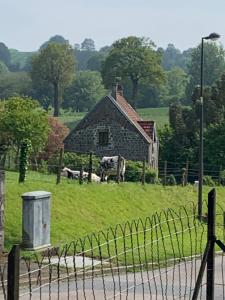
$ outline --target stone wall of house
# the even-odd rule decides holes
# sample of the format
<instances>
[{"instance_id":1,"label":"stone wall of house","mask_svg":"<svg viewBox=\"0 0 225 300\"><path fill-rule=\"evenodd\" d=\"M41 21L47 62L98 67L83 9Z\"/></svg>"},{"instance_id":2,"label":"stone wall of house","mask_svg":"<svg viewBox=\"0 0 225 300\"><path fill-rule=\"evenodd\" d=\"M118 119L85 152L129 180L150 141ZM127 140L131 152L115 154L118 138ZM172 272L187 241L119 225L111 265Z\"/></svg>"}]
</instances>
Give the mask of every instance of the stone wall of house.
<instances>
[{"instance_id":1,"label":"stone wall of house","mask_svg":"<svg viewBox=\"0 0 225 300\"><path fill-rule=\"evenodd\" d=\"M76 128L65 141L65 150L84 153L92 151L99 156L111 156L120 154L127 159L132 160L141 160L146 159L150 164L149 158L150 146L148 142L142 137L138 131L116 107L112 103L109 99L104 99L84 120L80 122ZM109 142L107 146L103 146L99 145L99 132L109 131Z\"/></svg>"}]
</instances>

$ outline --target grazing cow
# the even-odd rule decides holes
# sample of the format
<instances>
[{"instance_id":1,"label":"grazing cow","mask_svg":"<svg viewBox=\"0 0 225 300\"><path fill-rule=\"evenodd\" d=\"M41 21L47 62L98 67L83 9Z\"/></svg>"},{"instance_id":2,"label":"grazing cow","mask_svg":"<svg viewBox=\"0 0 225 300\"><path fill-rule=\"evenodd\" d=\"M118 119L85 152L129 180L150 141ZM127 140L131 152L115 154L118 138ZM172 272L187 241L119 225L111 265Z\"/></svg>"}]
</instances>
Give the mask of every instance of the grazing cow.
<instances>
[{"instance_id":1,"label":"grazing cow","mask_svg":"<svg viewBox=\"0 0 225 300\"><path fill-rule=\"evenodd\" d=\"M101 178L94 173L93 174L92 172L91 177L92 182L99 183L100 183L101 179Z\"/></svg>"},{"instance_id":2,"label":"grazing cow","mask_svg":"<svg viewBox=\"0 0 225 300\"><path fill-rule=\"evenodd\" d=\"M72 170L66 167L62 170L61 175L62 176L72 179L79 179L80 175L80 171ZM87 172L83 172L83 179L86 179L88 177L88 173Z\"/></svg>"},{"instance_id":3,"label":"grazing cow","mask_svg":"<svg viewBox=\"0 0 225 300\"><path fill-rule=\"evenodd\" d=\"M72 170L66 167L62 170L61 175L62 176L72 179L77 179L77 181L80 177L80 171ZM99 183L101 181L99 176L98 176L94 173L92 173L91 176L92 183L93 182ZM83 171L83 179L86 180L88 179L88 172Z\"/></svg>"},{"instance_id":4,"label":"grazing cow","mask_svg":"<svg viewBox=\"0 0 225 300\"><path fill-rule=\"evenodd\" d=\"M107 180L108 176L113 175L117 175L117 171L118 165L119 156L107 157L106 156L102 158L100 162L100 173L101 181L103 181ZM125 167L125 159L122 157L120 157L119 174L120 178L118 178L122 181L124 181Z\"/></svg>"}]
</instances>

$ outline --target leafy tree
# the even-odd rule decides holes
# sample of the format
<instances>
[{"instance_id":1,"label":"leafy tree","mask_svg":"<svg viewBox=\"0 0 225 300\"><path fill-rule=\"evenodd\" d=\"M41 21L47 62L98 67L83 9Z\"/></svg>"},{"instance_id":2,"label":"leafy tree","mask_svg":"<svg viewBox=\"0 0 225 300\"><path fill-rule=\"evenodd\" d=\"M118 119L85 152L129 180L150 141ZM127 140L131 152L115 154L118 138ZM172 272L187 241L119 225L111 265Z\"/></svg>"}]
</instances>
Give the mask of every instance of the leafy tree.
<instances>
[{"instance_id":1,"label":"leafy tree","mask_svg":"<svg viewBox=\"0 0 225 300\"><path fill-rule=\"evenodd\" d=\"M204 147L205 158L204 158L206 163L211 165L213 166L217 166L217 171L219 166L223 167L224 170L225 166L225 147L224 149L225 141L225 121L221 122L223 123L211 125L209 126L207 131L204 136L205 140Z\"/></svg>"},{"instance_id":2,"label":"leafy tree","mask_svg":"<svg viewBox=\"0 0 225 300\"><path fill-rule=\"evenodd\" d=\"M195 163L198 161L199 137L199 125L200 109L201 105L199 100L200 88L196 87L194 90L192 97L192 107L183 107L178 103L173 103L170 107L169 115L170 125L170 130L166 129L161 132L161 159L168 160L182 164L187 159ZM224 134L223 134L225 123L225 112L224 114L225 100L224 94L225 86L225 77L224 74L214 87L205 87L203 91L204 99L204 136L205 140L204 147L204 151L205 163L213 165L217 165L217 172L219 165L225 166L224 161Z\"/></svg>"},{"instance_id":3,"label":"leafy tree","mask_svg":"<svg viewBox=\"0 0 225 300\"><path fill-rule=\"evenodd\" d=\"M97 52L89 58L87 62L87 68L88 70L101 72L101 69L104 58L104 55L99 52Z\"/></svg>"},{"instance_id":4,"label":"leafy tree","mask_svg":"<svg viewBox=\"0 0 225 300\"><path fill-rule=\"evenodd\" d=\"M225 67L225 52L222 46L217 44L213 42L204 42L204 75L203 73L204 80L204 86L212 86L221 76L224 71ZM200 71L201 49L201 45L200 45L192 50L192 55L191 60L188 66L188 75L190 76L190 80L187 86L186 91L186 97L190 104L191 96L196 85L200 85Z\"/></svg>"},{"instance_id":5,"label":"leafy tree","mask_svg":"<svg viewBox=\"0 0 225 300\"><path fill-rule=\"evenodd\" d=\"M185 97L185 91L188 80L187 74L180 68L179 67L175 67L169 71L166 72L165 75L166 78L165 83L161 89L161 98L163 99L165 106L173 102L180 101L182 101Z\"/></svg>"},{"instance_id":6,"label":"leafy tree","mask_svg":"<svg viewBox=\"0 0 225 300\"><path fill-rule=\"evenodd\" d=\"M28 96L32 95L32 89L31 80L27 73L23 72L9 72L1 74L0 79L0 99L5 99L16 96Z\"/></svg>"},{"instance_id":7,"label":"leafy tree","mask_svg":"<svg viewBox=\"0 0 225 300\"><path fill-rule=\"evenodd\" d=\"M30 67L30 63L32 56L37 52L25 52L19 51L15 49L11 49L9 50L10 52L11 58L9 70L13 72L24 71L28 71Z\"/></svg>"},{"instance_id":8,"label":"leafy tree","mask_svg":"<svg viewBox=\"0 0 225 300\"><path fill-rule=\"evenodd\" d=\"M181 62L182 58L182 55L180 50L175 48L176 47L172 44L168 44L167 48L165 50L161 49L163 50L160 49L162 54L162 65L163 69L168 71L175 67L179 66ZM159 52L159 49L158 50Z\"/></svg>"},{"instance_id":9,"label":"leafy tree","mask_svg":"<svg viewBox=\"0 0 225 300\"><path fill-rule=\"evenodd\" d=\"M18 154L23 141L27 139L31 142L32 150L34 153L38 153L42 149L45 144L47 137L49 128L48 125L48 120L46 112L40 108L39 104L35 101L29 98L14 97L0 102L0 142L1 148L7 150L11 145L15 148Z\"/></svg>"},{"instance_id":10,"label":"leafy tree","mask_svg":"<svg viewBox=\"0 0 225 300\"><path fill-rule=\"evenodd\" d=\"M79 43L75 43L74 46L75 51L76 50L80 50L80 44Z\"/></svg>"},{"instance_id":11,"label":"leafy tree","mask_svg":"<svg viewBox=\"0 0 225 300\"><path fill-rule=\"evenodd\" d=\"M26 139L21 142L20 157L19 162L20 160L19 167L19 183L21 183L25 181L26 172L29 164L29 154L31 147L31 145L30 140Z\"/></svg>"},{"instance_id":12,"label":"leafy tree","mask_svg":"<svg viewBox=\"0 0 225 300\"><path fill-rule=\"evenodd\" d=\"M47 41L45 42L40 46L40 50L45 48L50 44L54 43L55 44L69 44L69 41L64 38L64 37L60 35L56 35L52 37Z\"/></svg>"},{"instance_id":13,"label":"leafy tree","mask_svg":"<svg viewBox=\"0 0 225 300\"><path fill-rule=\"evenodd\" d=\"M59 101L60 97L60 93L62 94L64 88L69 85L72 80L74 76L75 67L75 63L72 46L65 44L60 44L50 43L46 48L42 49L38 55L34 56L32 63L32 67L31 76L33 82L40 83L46 82L52 85L54 92L54 116L59 116L59 108L60 106Z\"/></svg>"},{"instance_id":14,"label":"leafy tree","mask_svg":"<svg viewBox=\"0 0 225 300\"><path fill-rule=\"evenodd\" d=\"M75 49L74 52L77 63L77 71L81 71L88 70L88 62L91 57L95 56L98 52L96 51L84 51Z\"/></svg>"},{"instance_id":15,"label":"leafy tree","mask_svg":"<svg viewBox=\"0 0 225 300\"><path fill-rule=\"evenodd\" d=\"M68 134L69 133L69 129L58 120L59 119L54 117L50 117L48 118L48 122L50 129L47 141L45 146L43 150L44 151L39 154L39 159L49 160L47 159L49 159L60 150L63 146L63 142L65 138Z\"/></svg>"},{"instance_id":16,"label":"leafy tree","mask_svg":"<svg viewBox=\"0 0 225 300\"><path fill-rule=\"evenodd\" d=\"M0 73L1 75L7 73L9 72L7 71L9 71L7 66L2 62L0 60Z\"/></svg>"},{"instance_id":17,"label":"leafy tree","mask_svg":"<svg viewBox=\"0 0 225 300\"><path fill-rule=\"evenodd\" d=\"M164 103L160 98L160 90L161 88L152 84L144 82L140 82L139 89L139 91L137 95L137 106L138 108L157 107L162 106L165 104ZM125 84L125 96L128 100L131 96L132 95L127 95L126 90L130 91L129 90L132 88L128 88Z\"/></svg>"},{"instance_id":18,"label":"leafy tree","mask_svg":"<svg viewBox=\"0 0 225 300\"><path fill-rule=\"evenodd\" d=\"M10 64L10 52L8 48L4 43L0 42L0 61L1 61L7 66L11 65Z\"/></svg>"},{"instance_id":19,"label":"leafy tree","mask_svg":"<svg viewBox=\"0 0 225 300\"><path fill-rule=\"evenodd\" d=\"M105 91L100 73L95 71L83 71L78 73L76 78L70 86L66 90L64 96L64 102L63 104L64 108L70 108L74 111L86 111L91 109L104 95Z\"/></svg>"},{"instance_id":20,"label":"leafy tree","mask_svg":"<svg viewBox=\"0 0 225 300\"><path fill-rule=\"evenodd\" d=\"M138 87L141 80L143 80L152 84L158 84L162 82L163 78L163 74L162 70L160 66L161 60L160 56L154 49L154 43L148 39L131 36L129 37L120 39L113 44L112 48L103 65L102 75L106 86L110 87L115 80L115 77L120 76L122 80L127 79L131 80L132 86L132 96L133 106L136 107L136 96L138 91Z\"/></svg>"},{"instance_id":21,"label":"leafy tree","mask_svg":"<svg viewBox=\"0 0 225 300\"><path fill-rule=\"evenodd\" d=\"M81 50L88 51L95 51L95 45L94 40L93 40L89 38L85 38L83 42L81 44Z\"/></svg>"},{"instance_id":22,"label":"leafy tree","mask_svg":"<svg viewBox=\"0 0 225 300\"><path fill-rule=\"evenodd\" d=\"M111 50L112 48L112 46L105 46L101 48L100 47L99 53L104 54L102 55L107 56Z\"/></svg>"},{"instance_id":23,"label":"leafy tree","mask_svg":"<svg viewBox=\"0 0 225 300\"><path fill-rule=\"evenodd\" d=\"M224 119L224 107L225 103L221 97L220 90L220 88L216 86L212 86L214 87L205 87L203 91L204 101L204 107L203 105L204 113L204 126L207 127L212 124L214 124L221 123ZM200 101L200 87L196 87L194 90L192 97L192 109L195 114L197 119L199 119L201 106Z\"/></svg>"}]
</instances>

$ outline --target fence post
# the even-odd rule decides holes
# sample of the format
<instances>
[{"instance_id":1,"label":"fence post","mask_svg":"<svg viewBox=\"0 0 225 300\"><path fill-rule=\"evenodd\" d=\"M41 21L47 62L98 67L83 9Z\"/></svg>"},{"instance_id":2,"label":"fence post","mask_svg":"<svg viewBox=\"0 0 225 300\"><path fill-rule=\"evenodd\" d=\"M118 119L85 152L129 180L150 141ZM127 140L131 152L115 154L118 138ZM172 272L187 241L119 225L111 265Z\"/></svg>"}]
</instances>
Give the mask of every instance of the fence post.
<instances>
[{"instance_id":1,"label":"fence post","mask_svg":"<svg viewBox=\"0 0 225 300\"><path fill-rule=\"evenodd\" d=\"M182 170L182 187L186 186L185 185L185 180L186 168L182 168L181 172Z\"/></svg>"},{"instance_id":2,"label":"fence post","mask_svg":"<svg viewBox=\"0 0 225 300\"><path fill-rule=\"evenodd\" d=\"M143 160L142 173L142 185L146 184L145 183L145 159Z\"/></svg>"},{"instance_id":3,"label":"fence post","mask_svg":"<svg viewBox=\"0 0 225 300\"><path fill-rule=\"evenodd\" d=\"M215 233L215 229L216 209L216 191L217 190L213 189L209 192L208 197L208 242L211 241L209 252L207 260L207 278L206 299L209 300L213 300L214 298L214 283L215 255L215 239L216 241Z\"/></svg>"},{"instance_id":4,"label":"fence post","mask_svg":"<svg viewBox=\"0 0 225 300\"><path fill-rule=\"evenodd\" d=\"M225 241L225 212L223 212L223 229L224 239L224 243Z\"/></svg>"},{"instance_id":5,"label":"fence post","mask_svg":"<svg viewBox=\"0 0 225 300\"><path fill-rule=\"evenodd\" d=\"M5 172L4 170L0 170L0 253L4 251L4 211L5 193Z\"/></svg>"},{"instance_id":6,"label":"fence post","mask_svg":"<svg viewBox=\"0 0 225 300\"><path fill-rule=\"evenodd\" d=\"M189 165L189 161L186 162L186 167L185 178L184 185L186 186L188 182L188 175Z\"/></svg>"},{"instance_id":7,"label":"fence post","mask_svg":"<svg viewBox=\"0 0 225 300\"><path fill-rule=\"evenodd\" d=\"M80 172L79 180L79 184L82 185L83 183L83 165L81 165Z\"/></svg>"},{"instance_id":8,"label":"fence post","mask_svg":"<svg viewBox=\"0 0 225 300\"><path fill-rule=\"evenodd\" d=\"M19 245L14 245L10 252L8 256L8 275L7 295L7 299L10 300L18 300L19 298L19 264L20 250Z\"/></svg>"},{"instance_id":9,"label":"fence post","mask_svg":"<svg viewBox=\"0 0 225 300\"><path fill-rule=\"evenodd\" d=\"M118 155L117 170L117 174L116 181L119 185L120 181L120 171L121 167L120 169L121 165L121 157L122 156Z\"/></svg>"},{"instance_id":10,"label":"fence post","mask_svg":"<svg viewBox=\"0 0 225 300\"><path fill-rule=\"evenodd\" d=\"M89 162L88 177L88 182L91 183L92 181L92 164L93 166L92 159L92 152L90 152L89 158Z\"/></svg>"},{"instance_id":11,"label":"fence post","mask_svg":"<svg viewBox=\"0 0 225 300\"><path fill-rule=\"evenodd\" d=\"M221 184L221 175L222 169L222 165L220 165L218 179L218 183L220 187Z\"/></svg>"},{"instance_id":12,"label":"fence post","mask_svg":"<svg viewBox=\"0 0 225 300\"><path fill-rule=\"evenodd\" d=\"M56 184L59 184L61 179L61 171L63 163L63 154L64 150L62 147L60 150L59 164L58 166L57 175Z\"/></svg>"},{"instance_id":13,"label":"fence post","mask_svg":"<svg viewBox=\"0 0 225 300\"><path fill-rule=\"evenodd\" d=\"M165 161L164 164L164 185L168 184L167 183L167 161Z\"/></svg>"}]
</instances>

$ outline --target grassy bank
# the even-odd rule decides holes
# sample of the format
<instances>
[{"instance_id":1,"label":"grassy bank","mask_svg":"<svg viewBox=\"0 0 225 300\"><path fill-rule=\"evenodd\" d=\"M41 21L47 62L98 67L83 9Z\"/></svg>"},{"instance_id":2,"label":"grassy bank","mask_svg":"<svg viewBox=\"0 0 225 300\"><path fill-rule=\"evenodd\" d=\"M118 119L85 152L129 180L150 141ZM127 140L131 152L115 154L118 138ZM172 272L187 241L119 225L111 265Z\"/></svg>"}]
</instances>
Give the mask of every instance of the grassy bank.
<instances>
[{"instance_id":1,"label":"grassy bank","mask_svg":"<svg viewBox=\"0 0 225 300\"><path fill-rule=\"evenodd\" d=\"M5 239L7 250L13 244L21 241L22 216L22 204L21 195L27 191L44 190L52 193L51 224L51 241L53 245L64 244L90 233L106 229L119 223L124 223L129 220L147 217L166 208L172 208L177 211L181 205L189 205L191 201L196 201L197 197L197 193L193 186L183 188L179 186L171 187L163 187L160 185L148 185L142 186L138 183L110 184L85 184L81 186L74 182L63 178L61 185L55 185L55 176L39 174L34 172L28 172L27 181L23 184L18 184L18 174L13 172L8 172L6 176L6 193L5 216ZM224 188L217 189L218 201L223 205L225 196ZM204 196L205 200L210 187L204 188Z\"/></svg>"}]
</instances>

